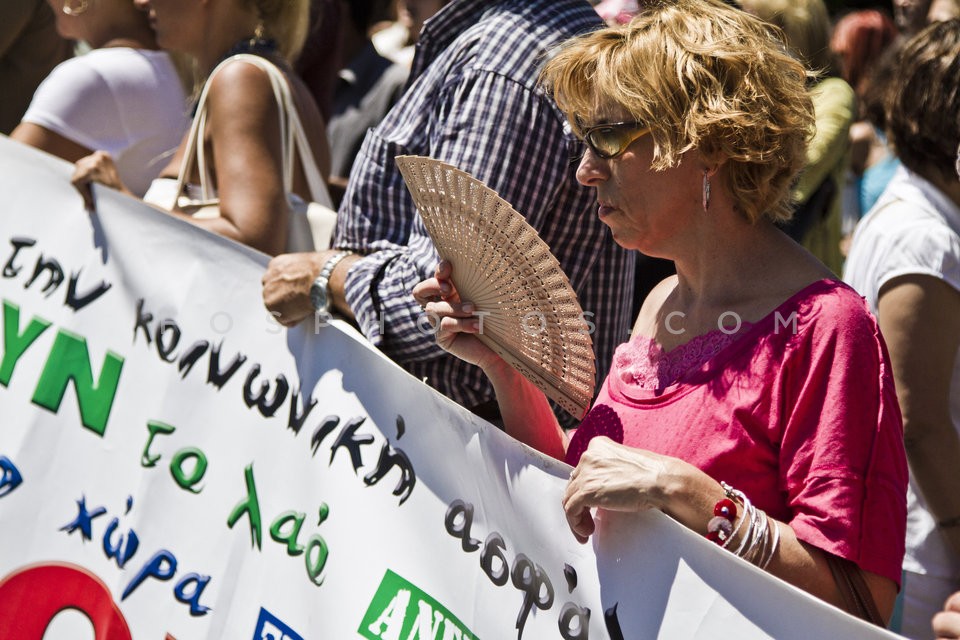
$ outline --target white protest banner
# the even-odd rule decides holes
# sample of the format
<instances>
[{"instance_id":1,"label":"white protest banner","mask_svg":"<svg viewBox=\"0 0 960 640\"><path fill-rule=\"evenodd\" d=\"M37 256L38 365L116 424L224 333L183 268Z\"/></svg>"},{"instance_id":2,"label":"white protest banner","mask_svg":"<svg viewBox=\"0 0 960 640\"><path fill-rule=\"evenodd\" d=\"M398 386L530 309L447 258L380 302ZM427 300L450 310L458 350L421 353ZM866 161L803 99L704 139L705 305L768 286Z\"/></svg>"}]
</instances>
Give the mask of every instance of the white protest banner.
<instances>
[{"instance_id":1,"label":"white protest banner","mask_svg":"<svg viewBox=\"0 0 960 640\"><path fill-rule=\"evenodd\" d=\"M530 451L406 374L341 322L283 330L263 309L259 291L266 258L106 189L96 189L97 214L88 214L68 181L69 165L0 138L0 289L3 337L0 381L0 640L243 639L371 639L388 640L654 638L765 637L887 637L765 574L659 514L604 515L592 545L578 545L567 527L559 504L570 468Z\"/></svg>"}]
</instances>

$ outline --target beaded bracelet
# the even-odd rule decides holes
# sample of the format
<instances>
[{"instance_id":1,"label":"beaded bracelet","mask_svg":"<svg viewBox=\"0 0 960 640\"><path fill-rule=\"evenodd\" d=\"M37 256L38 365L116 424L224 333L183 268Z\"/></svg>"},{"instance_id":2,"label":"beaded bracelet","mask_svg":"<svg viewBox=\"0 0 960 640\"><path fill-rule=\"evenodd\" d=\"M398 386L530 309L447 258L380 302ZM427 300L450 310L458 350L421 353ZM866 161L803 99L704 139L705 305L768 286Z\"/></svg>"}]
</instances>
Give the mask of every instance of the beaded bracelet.
<instances>
[{"instance_id":1,"label":"beaded bracelet","mask_svg":"<svg viewBox=\"0 0 960 640\"><path fill-rule=\"evenodd\" d=\"M737 515L737 507L731 498L725 498L717 502L714 508L714 516L709 522L707 526L707 538L712 541L720 545L725 546L733 536L734 530L734 525Z\"/></svg>"},{"instance_id":2,"label":"beaded bracelet","mask_svg":"<svg viewBox=\"0 0 960 640\"><path fill-rule=\"evenodd\" d=\"M714 505L714 515L708 523L706 537L725 549L747 523L739 545L734 554L761 568L765 568L775 555L780 539L780 529L776 522L771 523L767 515L761 510L756 509L744 493L733 488L728 484L720 482L726 496ZM737 522L737 502L741 505L742 515Z\"/></svg>"}]
</instances>

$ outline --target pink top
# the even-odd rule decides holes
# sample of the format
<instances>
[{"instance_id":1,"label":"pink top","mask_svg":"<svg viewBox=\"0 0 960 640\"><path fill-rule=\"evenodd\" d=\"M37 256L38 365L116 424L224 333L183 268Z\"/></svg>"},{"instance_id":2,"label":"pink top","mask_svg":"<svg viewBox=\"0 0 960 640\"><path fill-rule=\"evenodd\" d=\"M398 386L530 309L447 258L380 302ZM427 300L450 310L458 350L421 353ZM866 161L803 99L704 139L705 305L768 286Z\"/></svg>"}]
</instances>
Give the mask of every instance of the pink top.
<instances>
[{"instance_id":1,"label":"pink top","mask_svg":"<svg viewBox=\"0 0 960 640\"><path fill-rule=\"evenodd\" d=\"M650 339L640 337L620 346L596 403L572 437L566 459L575 466L591 438L600 434L627 445L686 460L717 480L730 483L771 516L790 524L800 540L857 563L861 568L900 582L905 533L907 469L900 414L887 353L878 327L859 295L843 283L824 279L805 287L756 324L743 326L736 336L712 332L665 354L650 347ZM662 367L663 358L687 364L672 375ZM650 378L649 370L663 373Z\"/></svg>"}]
</instances>

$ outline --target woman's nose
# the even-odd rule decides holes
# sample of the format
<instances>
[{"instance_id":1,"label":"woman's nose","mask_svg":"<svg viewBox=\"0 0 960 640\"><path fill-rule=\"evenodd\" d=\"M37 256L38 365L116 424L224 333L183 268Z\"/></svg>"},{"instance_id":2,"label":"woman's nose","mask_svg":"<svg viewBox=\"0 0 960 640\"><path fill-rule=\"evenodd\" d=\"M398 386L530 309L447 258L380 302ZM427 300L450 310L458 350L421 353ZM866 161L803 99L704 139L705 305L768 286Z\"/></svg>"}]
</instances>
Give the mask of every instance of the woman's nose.
<instances>
[{"instance_id":1,"label":"woman's nose","mask_svg":"<svg viewBox=\"0 0 960 640\"><path fill-rule=\"evenodd\" d=\"M609 168L607 162L594 154L592 150L588 147L585 151L580 161L576 174L577 179L582 185L586 186L595 187L601 182L607 179L609 172Z\"/></svg>"}]
</instances>

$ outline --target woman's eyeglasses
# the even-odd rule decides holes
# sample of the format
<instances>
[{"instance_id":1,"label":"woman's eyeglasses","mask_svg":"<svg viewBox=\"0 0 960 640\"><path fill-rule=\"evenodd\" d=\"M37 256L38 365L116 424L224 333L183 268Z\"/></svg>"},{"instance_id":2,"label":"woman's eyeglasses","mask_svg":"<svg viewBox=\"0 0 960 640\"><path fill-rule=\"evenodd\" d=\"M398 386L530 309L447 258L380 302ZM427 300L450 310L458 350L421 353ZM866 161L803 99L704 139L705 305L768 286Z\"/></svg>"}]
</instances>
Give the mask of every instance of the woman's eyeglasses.
<instances>
[{"instance_id":1,"label":"woman's eyeglasses","mask_svg":"<svg viewBox=\"0 0 960 640\"><path fill-rule=\"evenodd\" d=\"M594 154L603 159L613 159L623 154L631 144L641 137L649 133L652 129L638 122L617 122L597 125L583 130L582 138Z\"/></svg>"}]
</instances>

